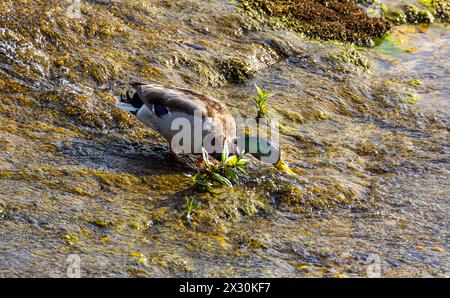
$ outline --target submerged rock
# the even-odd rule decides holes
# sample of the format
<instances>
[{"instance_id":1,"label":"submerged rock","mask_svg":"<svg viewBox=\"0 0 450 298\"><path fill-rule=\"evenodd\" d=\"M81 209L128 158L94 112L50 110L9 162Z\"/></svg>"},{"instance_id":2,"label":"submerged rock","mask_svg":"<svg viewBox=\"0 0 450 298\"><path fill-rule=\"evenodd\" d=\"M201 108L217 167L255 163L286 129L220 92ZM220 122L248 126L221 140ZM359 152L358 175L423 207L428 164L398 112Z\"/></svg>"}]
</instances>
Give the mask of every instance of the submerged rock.
<instances>
[{"instance_id":1,"label":"submerged rock","mask_svg":"<svg viewBox=\"0 0 450 298\"><path fill-rule=\"evenodd\" d=\"M380 9L385 18L394 24L399 25L408 23L413 24L429 24L435 22L436 19L446 22L450 22L450 2L445 0L424 0L414 4L399 5L389 8L383 3L380 4Z\"/></svg>"},{"instance_id":2,"label":"submerged rock","mask_svg":"<svg viewBox=\"0 0 450 298\"><path fill-rule=\"evenodd\" d=\"M277 0L273 1L255 0L243 0L242 4L245 10L249 12L253 17L260 21L269 18L269 22L275 25L281 25L302 33L309 37L327 40L336 40L368 46L374 45L373 39L380 37L389 31L390 27L388 22L380 18L369 17L364 10L357 6L356 2L351 0L339 1L290 0L288 1Z\"/></svg>"},{"instance_id":3,"label":"submerged rock","mask_svg":"<svg viewBox=\"0 0 450 298\"><path fill-rule=\"evenodd\" d=\"M437 18L441 19L446 22L450 22L450 1L446 0L435 0L431 1L432 6L436 13L437 14L435 14Z\"/></svg>"},{"instance_id":4,"label":"submerged rock","mask_svg":"<svg viewBox=\"0 0 450 298\"><path fill-rule=\"evenodd\" d=\"M447 122L421 115L419 104L426 101L434 103L427 76L442 72L442 57L426 48L427 58L435 60L421 70L394 65L395 75L380 71L368 54L377 50L357 47L339 41L370 44L370 40L386 32L390 25L380 18L370 18L351 1L233 1L153 0L81 1L81 18L69 18L64 1L26 0L1 0L0 5L0 179L0 261L0 276L65 276L65 261L69 255L78 254L82 261L81 276L192 276L320 276L341 273L364 276L366 269L356 257L377 250L382 258L393 258L405 265L385 274L389 276L405 275L416 269L443 275L445 259L426 256L418 263L406 253L416 245L442 247L439 238L446 233L444 221L446 171L448 139ZM252 98L256 95L253 83L276 94L268 100L269 116L280 123L280 138L284 156L296 174L288 177L253 160L248 170L250 175L242 184L217 190L216 194L197 194L159 135L113 105L131 80L147 81L198 90L222 100L236 117L254 117L256 113ZM185 196L196 196L201 204L187 221ZM414 103L406 86L420 92L421 101ZM354 247L355 260L348 261L348 247ZM340 41L314 40L306 36ZM389 218L399 219L398 227ZM381 242L387 249L379 250Z\"/></svg>"},{"instance_id":5,"label":"submerged rock","mask_svg":"<svg viewBox=\"0 0 450 298\"><path fill-rule=\"evenodd\" d=\"M406 21L413 24L426 23L430 23L434 22L434 17L430 11L426 10L421 10L412 5L406 5L404 8L405 11Z\"/></svg>"}]
</instances>

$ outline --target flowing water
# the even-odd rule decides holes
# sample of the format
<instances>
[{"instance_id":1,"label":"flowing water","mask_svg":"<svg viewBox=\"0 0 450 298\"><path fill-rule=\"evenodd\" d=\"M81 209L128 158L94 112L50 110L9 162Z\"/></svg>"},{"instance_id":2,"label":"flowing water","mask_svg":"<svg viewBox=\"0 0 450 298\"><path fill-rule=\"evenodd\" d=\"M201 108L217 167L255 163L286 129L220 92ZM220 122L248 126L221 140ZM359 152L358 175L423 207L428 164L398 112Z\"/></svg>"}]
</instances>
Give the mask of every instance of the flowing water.
<instances>
[{"instance_id":1,"label":"flowing water","mask_svg":"<svg viewBox=\"0 0 450 298\"><path fill-rule=\"evenodd\" d=\"M311 39L287 29L267 26L244 11L238 1L86 1L81 1L79 14L57 1L24 0L0 2L0 249L0 276L23 276L62 277L79 260L81 276L281 277L404 276L449 276L448 208L450 195L449 168L450 33L447 23L396 26L372 48ZM214 96L224 102L235 116L257 115L251 99L255 95L254 84L275 93L269 100L270 117L279 121L284 157L296 174L290 177L256 161L251 162L248 179L241 185L220 189L215 195L196 194L201 204L194 214L192 224L186 220L185 195L195 195L183 173L187 171L173 160L162 138L131 116L115 108L114 103L128 89L127 82L135 80L192 88Z\"/></svg>"}]
</instances>

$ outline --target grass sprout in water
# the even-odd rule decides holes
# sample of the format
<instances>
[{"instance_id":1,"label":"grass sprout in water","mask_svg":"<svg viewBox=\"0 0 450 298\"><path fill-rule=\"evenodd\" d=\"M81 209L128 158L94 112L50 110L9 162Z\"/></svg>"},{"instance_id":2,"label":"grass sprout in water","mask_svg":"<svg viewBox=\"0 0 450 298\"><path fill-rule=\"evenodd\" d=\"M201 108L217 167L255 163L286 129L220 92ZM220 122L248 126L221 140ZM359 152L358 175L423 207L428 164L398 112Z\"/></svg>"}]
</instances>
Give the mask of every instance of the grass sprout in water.
<instances>
[{"instance_id":1,"label":"grass sprout in water","mask_svg":"<svg viewBox=\"0 0 450 298\"><path fill-rule=\"evenodd\" d=\"M190 177L194 180L195 185L200 191L211 192L216 188L223 186L233 187L233 184L239 184L239 174L248 175L244 168L247 165L248 161L242 158L243 154L230 156L227 147L224 147L220 162L214 162L210 160L210 156L204 148L202 148L204 165L194 176L188 175Z\"/></svg>"},{"instance_id":2,"label":"grass sprout in water","mask_svg":"<svg viewBox=\"0 0 450 298\"><path fill-rule=\"evenodd\" d=\"M188 220L192 220L192 216L196 209L200 206L200 202L198 202L195 196L187 196L185 197L186 203L187 213L186 217Z\"/></svg>"},{"instance_id":3,"label":"grass sprout in water","mask_svg":"<svg viewBox=\"0 0 450 298\"><path fill-rule=\"evenodd\" d=\"M260 88L255 84L258 93L258 97L257 97L253 99L258 109L257 114L257 118L261 118L269 116L268 115L268 107L266 103L267 99L272 96L274 95L274 94L270 92L266 92Z\"/></svg>"}]
</instances>

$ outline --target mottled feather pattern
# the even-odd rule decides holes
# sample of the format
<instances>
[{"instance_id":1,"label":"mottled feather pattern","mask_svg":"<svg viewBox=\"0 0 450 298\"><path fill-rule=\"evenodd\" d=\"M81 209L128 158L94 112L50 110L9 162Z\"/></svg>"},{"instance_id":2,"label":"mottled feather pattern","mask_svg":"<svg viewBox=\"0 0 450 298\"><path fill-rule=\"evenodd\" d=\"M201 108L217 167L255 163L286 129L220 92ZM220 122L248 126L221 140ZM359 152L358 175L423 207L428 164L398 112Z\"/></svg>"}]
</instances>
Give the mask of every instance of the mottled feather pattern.
<instances>
[{"instance_id":1,"label":"mottled feather pattern","mask_svg":"<svg viewBox=\"0 0 450 298\"><path fill-rule=\"evenodd\" d=\"M209 132L213 132L221 141L222 144L227 139L228 147L232 153L235 148L234 142L236 138L236 125L233 117L226 107L222 103L211 97L192 90L179 88L171 88L156 84L131 83L133 87L146 106L146 108L138 112L138 117L146 124L151 126L161 133L169 142L174 133L170 131L170 122L177 117L182 117L193 121L194 111L200 112L204 122L209 124Z\"/></svg>"},{"instance_id":2,"label":"mottled feather pattern","mask_svg":"<svg viewBox=\"0 0 450 298\"><path fill-rule=\"evenodd\" d=\"M216 99L192 90L179 88L170 88L155 84L147 84L133 83L132 85L140 97L146 105L161 104L173 111L178 111L193 115L195 110L199 110L202 114L203 117L210 117L214 118L217 114L229 113L226 107Z\"/></svg>"}]
</instances>

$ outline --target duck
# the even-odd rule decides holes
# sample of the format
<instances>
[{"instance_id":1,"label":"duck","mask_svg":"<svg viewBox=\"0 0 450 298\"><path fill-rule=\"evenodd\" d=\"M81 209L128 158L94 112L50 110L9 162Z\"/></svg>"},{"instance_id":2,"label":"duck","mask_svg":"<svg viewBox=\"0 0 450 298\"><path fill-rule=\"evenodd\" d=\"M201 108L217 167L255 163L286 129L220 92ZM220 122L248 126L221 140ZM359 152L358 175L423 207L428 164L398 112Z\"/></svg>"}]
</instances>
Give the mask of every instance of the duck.
<instances>
[{"instance_id":1,"label":"duck","mask_svg":"<svg viewBox=\"0 0 450 298\"><path fill-rule=\"evenodd\" d=\"M281 150L272 142L262 137L245 134L241 137L238 137L235 118L224 104L211 96L189 89L165 86L154 83L131 82L130 84L134 91L133 96L127 91L125 96L121 96L119 102L115 103L117 107L132 114L144 124L160 134L168 143L170 150L176 157L185 154L201 154L205 151L214 158L219 159L225 147L229 155L250 154L261 161L271 164L282 172L293 174L282 158Z\"/></svg>"}]
</instances>

